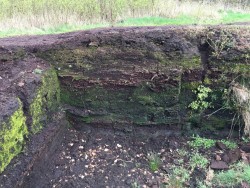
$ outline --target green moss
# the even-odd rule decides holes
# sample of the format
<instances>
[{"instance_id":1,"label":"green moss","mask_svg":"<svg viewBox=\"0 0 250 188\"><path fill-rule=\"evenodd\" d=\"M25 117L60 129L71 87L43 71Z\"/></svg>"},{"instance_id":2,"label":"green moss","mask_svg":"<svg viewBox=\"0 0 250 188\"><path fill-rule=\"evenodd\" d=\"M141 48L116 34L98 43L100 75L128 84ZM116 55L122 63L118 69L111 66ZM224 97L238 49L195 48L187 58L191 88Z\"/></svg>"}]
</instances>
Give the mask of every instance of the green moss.
<instances>
[{"instance_id":1,"label":"green moss","mask_svg":"<svg viewBox=\"0 0 250 188\"><path fill-rule=\"evenodd\" d=\"M199 85L203 84L202 83L201 81L194 81L192 82L188 82L182 83L181 88L185 90L192 90L190 91L197 89Z\"/></svg>"},{"instance_id":2,"label":"green moss","mask_svg":"<svg viewBox=\"0 0 250 188\"><path fill-rule=\"evenodd\" d=\"M1 60L7 61L20 60L24 58L26 53L24 49L22 48L17 48L15 51L11 52L7 50L5 50L9 52L1 54Z\"/></svg>"},{"instance_id":3,"label":"green moss","mask_svg":"<svg viewBox=\"0 0 250 188\"><path fill-rule=\"evenodd\" d=\"M181 58L180 63L180 64L185 70L185 68L194 69L199 68L197 69L201 68L202 64L201 65L201 60L199 56L196 57L184 59L182 60Z\"/></svg>"},{"instance_id":4,"label":"green moss","mask_svg":"<svg viewBox=\"0 0 250 188\"><path fill-rule=\"evenodd\" d=\"M1 173L14 157L18 155L22 150L23 146L25 142L24 137L28 134L28 130L26 124L26 118L23 113L21 101L19 99L19 107L17 111L15 111L13 115L6 122L1 125L0 136L1 140L0 141L0 173Z\"/></svg>"},{"instance_id":5,"label":"green moss","mask_svg":"<svg viewBox=\"0 0 250 188\"><path fill-rule=\"evenodd\" d=\"M205 77L203 83L206 85L211 85L212 84L212 80L207 77Z\"/></svg>"},{"instance_id":6,"label":"green moss","mask_svg":"<svg viewBox=\"0 0 250 188\"><path fill-rule=\"evenodd\" d=\"M75 49L66 49L54 50L54 49L44 52L38 52L37 56L38 56L50 62L51 62L52 65L58 69L59 76L61 74L60 73L64 74L65 72L69 74L71 72L77 71L79 69L89 70L93 69L92 65L89 60L93 60L93 62L96 55L96 49L90 48L77 48Z\"/></svg>"},{"instance_id":7,"label":"green moss","mask_svg":"<svg viewBox=\"0 0 250 188\"><path fill-rule=\"evenodd\" d=\"M202 65L201 64L200 56L196 56L191 58L181 57L180 58L180 54L177 52L170 52L173 54L167 54L160 52L151 52L152 56L159 62L164 65L168 65L169 67L173 66L174 67L178 67L186 69L190 69L190 68L194 69L197 68L201 68Z\"/></svg>"},{"instance_id":8,"label":"green moss","mask_svg":"<svg viewBox=\"0 0 250 188\"><path fill-rule=\"evenodd\" d=\"M92 118L93 117L87 116L83 117L81 119L83 122L88 124L92 122L93 121Z\"/></svg>"},{"instance_id":9,"label":"green moss","mask_svg":"<svg viewBox=\"0 0 250 188\"><path fill-rule=\"evenodd\" d=\"M160 51L158 52L152 52L140 47L136 47L132 48L129 47L125 48L118 48L116 46L106 45L97 48L83 47L79 47L75 49L56 49L44 52L39 52L38 56L49 61L53 66L57 68L59 77L70 74L76 74L83 73L84 77L82 78L91 77L94 72L100 72L100 64L106 69L115 69L119 70L124 69L124 62L133 61L137 61L136 65L140 62L145 65L147 65L147 71L155 71L159 69L161 72L168 71L172 68L179 68L186 69L201 68L201 62L199 56L191 57L182 56L180 52L176 52L166 53ZM81 77L76 76L76 79L80 79ZM132 67L125 67L129 70Z\"/></svg>"},{"instance_id":10,"label":"green moss","mask_svg":"<svg viewBox=\"0 0 250 188\"><path fill-rule=\"evenodd\" d=\"M250 66L250 64L248 63L244 63L240 61L240 64L239 61L235 61L237 62L211 62L212 67L216 68L217 69L226 74L235 75L242 74L240 75L246 76L250 76L250 70L249 72Z\"/></svg>"},{"instance_id":11,"label":"green moss","mask_svg":"<svg viewBox=\"0 0 250 188\"><path fill-rule=\"evenodd\" d=\"M49 117L49 112L56 110L59 104L60 100L60 93L59 84L56 72L53 69L46 71L42 78L42 83L38 90L37 89L36 95L32 102L30 106L30 113L32 117L32 124L31 129L32 133L36 133L40 131L43 127L46 120L47 121Z\"/></svg>"},{"instance_id":12,"label":"green moss","mask_svg":"<svg viewBox=\"0 0 250 188\"><path fill-rule=\"evenodd\" d=\"M137 98L139 103L143 105L151 105L156 104L156 103L151 96L138 96Z\"/></svg>"},{"instance_id":13,"label":"green moss","mask_svg":"<svg viewBox=\"0 0 250 188\"><path fill-rule=\"evenodd\" d=\"M217 130L225 128L226 126L231 124L229 117L227 120L225 117L221 117L211 116L210 118L203 121L201 127L202 130Z\"/></svg>"},{"instance_id":14,"label":"green moss","mask_svg":"<svg viewBox=\"0 0 250 188\"><path fill-rule=\"evenodd\" d=\"M179 90L179 86L166 86L159 91L154 91L150 88L153 86L145 83L137 87L113 88L106 87L100 86L95 86L89 87L85 90L78 90L75 88L61 88L61 98L62 102L70 105L79 107L90 110L94 113L89 117L84 117L82 120L89 123L100 122L121 122L125 121L140 125L149 124L171 124L179 122L178 116L179 106L177 105L178 101Z\"/></svg>"}]
</instances>

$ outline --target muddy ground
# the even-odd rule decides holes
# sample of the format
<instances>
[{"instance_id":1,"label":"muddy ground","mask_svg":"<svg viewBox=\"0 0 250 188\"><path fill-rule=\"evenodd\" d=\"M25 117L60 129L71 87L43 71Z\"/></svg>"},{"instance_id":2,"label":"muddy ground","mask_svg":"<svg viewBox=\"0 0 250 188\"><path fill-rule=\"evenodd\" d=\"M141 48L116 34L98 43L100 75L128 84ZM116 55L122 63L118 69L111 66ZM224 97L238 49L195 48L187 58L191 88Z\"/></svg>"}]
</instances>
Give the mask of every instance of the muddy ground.
<instances>
[{"instance_id":1,"label":"muddy ground","mask_svg":"<svg viewBox=\"0 0 250 188\"><path fill-rule=\"evenodd\" d=\"M64 136L63 141L51 158L39 161L34 165L33 170L27 177L22 187L42 188L53 187L57 188L90 187L94 188L103 187L150 187L154 188L163 187L199 187L199 183L204 182L208 175L208 170L210 163L221 149L215 146L209 149L200 148L196 149L190 147L188 141L192 140L190 136L185 136L184 132L177 130L171 130L163 127L159 128L151 127L139 127L135 128L129 133L109 128L85 126L79 131L73 127L69 127ZM209 160L209 162L205 168L196 167L192 170L190 159L197 152ZM180 186L178 180L184 178L176 176L173 180L172 172L176 169L184 169L191 177ZM226 132L217 136L213 138L226 138ZM159 164L155 165L151 164L159 159ZM240 184L235 187L242 187Z\"/></svg>"},{"instance_id":2,"label":"muddy ground","mask_svg":"<svg viewBox=\"0 0 250 188\"><path fill-rule=\"evenodd\" d=\"M176 149L184 147L186 140L184 137L179 137L180 133L173 131L157 131L153 128L143 129L139 129L137 135L131 134L127 134L120 132L114 132L113 130L100 128L98 129L89 127L84 131L77 131L73 128L69 128L64 140L51 160L47 162L46 166L41 165L42 171L37 167L29 177L25 187L130 187L136 184L146 187L159 187L164 181L165 176L169 166L176 159ZM148 155L151 153L159 154L163 162L161 169L154 172L149 168ZM148 136L151 131L155 132Z\"/></svg>"}]
</instances>

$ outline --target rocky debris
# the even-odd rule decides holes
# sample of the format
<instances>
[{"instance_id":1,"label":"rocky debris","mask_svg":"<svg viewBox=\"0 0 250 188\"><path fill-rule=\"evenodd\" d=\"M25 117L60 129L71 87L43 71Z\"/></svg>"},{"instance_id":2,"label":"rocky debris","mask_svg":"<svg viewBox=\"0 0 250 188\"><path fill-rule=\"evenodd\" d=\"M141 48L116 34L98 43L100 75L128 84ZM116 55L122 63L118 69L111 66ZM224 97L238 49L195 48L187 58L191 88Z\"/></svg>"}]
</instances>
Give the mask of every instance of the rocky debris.
<instances>
[{"instance_id":1,"label":"rocky debris","mask_svg":"<svg viewBox=\"0 0 250 188\"><path fill-rule=\"evenodd\" d=\"M0 94L0 131L1 129L1 124L11 116L19 107L18 99L16 97L10 96L5 95L7 94L1 93Z\"/></svg>"},{"instance_id":2,"label":"rocky debris","mask_svg":"<svg viewBox=\"0 0 250 188\"><path fill-rule=\"evenodd\" d=\"M250 188L250 184L249 184L246 182L242 182L241 184L242 188Z\"/></svg>"},{"instance_id":3,"label":"rocky debris","mask_svg":"<svg viewBox=\"0 0 250 188\"><path fill-rule=\"evenodd\" d=\"M236 148L237 149L230 150L227 154L229 158L229 163L233 163L237 161L241 158L241 153L240 149Z\"/></svg>"},{"instance_id":4,"label":"rocky debris","mask_svg":"<svg viewBox=\"0 0 250 188\"><path fill-rule=\"evenodd\" d=\"M238 148L234 149L233 149L225 151L222 153L215 154L214 158L216 159L213 161L220 161L223 162L218 164L222 165L220 164L224 163L228 165L228 164L232 164L236 162L241 159L243 159L243 161L248 162L248 155L243 151ZM212 162L213 166L217 166L217 163L216 162ZM221 145L223 149L225 147Z\"/></svg>"},{"instance_id":5,"label":"rocky debris","mask_svg":"<svg viewBox=\"0 0 250 188\"><path fill-rule=\"evenodd\" d=\"M195 188L199 186L199 184L198 183L205 179L206 179L206 172L202 169L200 169L196 167L193 171L191 175L191 178L189 187L191 188Z\"/></svg>"},{"instance_id":6,"label":"rocky debris","mask_svg":"<svg viewBox=\"0 0 250 188\"><path fill-rule=\"evenodd\" d=\"M217 161L221 161L221 159L220 155L217 155L216 153L215 160Z\"/></svg>"},{"instance_id":7,"label":"rocky debris","mask_svg":"<svg viewBox=\"0 0 250 188\"><path fill-rule=\"evenodd\" d=\"M245 144L240 147L240 149L247 153L250 153L250 143L246 144Z\"/></svg>"},{"instance_id":8,"label":"rocky debris","mask_svg":"<svg viewBox=\"0 0 250 188\"><path fill-rule=\"evenodd\" d=\"M221 142L217 141L219 142L216 142L216 147L221 150L226 150L227 148L225 144Z\"/></svg>"},{"instance_id":9,"label":"rocky debris","mask_svg":"<svg viewBox=\"0 0 250 188\"><path fill-rule=\"evenodd\" d=\"M219 161L213 160L211 163L210 167L211 169L220 170L224 170L229 169L229 167L227 163L223 161Z\"/></svg>"},{"instance_id":10,"label":"rocky debris","mask_svg":"<svg viewBox=\"0 0 250 188\"><path fill-rule=\"evenodd\" d=\"M222 159L224 162L229 163L230 163L230 159L228 155L227 154L223 154Z\"/></svg>"},{"instance_id":11,"label":"rocky debris","mask_svg":"<svg viewBox=\"0 0 250 188\"><path fill-rule=\"evenodd\" d=\"M167 152L166 143L172 140L172 142L178 142L179 147L183 147L185 142L183 138L167 137L159 137L155 138L159 143L157 149L151 141L153 127L149 130L141 128L141 131L148 135L148 140L138 134L135 136L119 135L111 134L114 129L100 129L93 126L91 133L78 132L72 131L74 129L69 129L63 142L59 147L57 152L49 160L45 160L42 166L44 175L41 176L41 168L35 168L25 182L24 187L36 187L36 185L42 185L45 187L89 187L90 184L93 187L132 187L133 185L137 185L141 187L160 187L164 178L166 178L166 173L172 173L172 171L165 172L160 165L158 170L153 172L149 167L148 152L151 151L160 158L164 165L164 169L168 169L169 161L171 158L175 159L177 152ZM162 152L167 155L165 156L161 156ZM71 151L74 146L73 153Z\"/></svg>"},{"instance_id":12,"label":"rocky debris","mask_svg":"<svg viewBox=\"0 0 250 188\"><path fill-rule=\"evenodd\" d=\"M250 162L250 154L248 153L242 152L241 154L241 158L244 163L248 165Z\"/></svg>"},{"instance_id":13,"label":"rocky debris","mask_svg":"<svg viewBox=\"0 0 250 188\"><path fill-rule=\"evenodd\" d=\"M172 141L169 141L169 148L172 149L177 149L179 146L178 142L174 141L170 140Z\"/></svg>"}]
</instances>

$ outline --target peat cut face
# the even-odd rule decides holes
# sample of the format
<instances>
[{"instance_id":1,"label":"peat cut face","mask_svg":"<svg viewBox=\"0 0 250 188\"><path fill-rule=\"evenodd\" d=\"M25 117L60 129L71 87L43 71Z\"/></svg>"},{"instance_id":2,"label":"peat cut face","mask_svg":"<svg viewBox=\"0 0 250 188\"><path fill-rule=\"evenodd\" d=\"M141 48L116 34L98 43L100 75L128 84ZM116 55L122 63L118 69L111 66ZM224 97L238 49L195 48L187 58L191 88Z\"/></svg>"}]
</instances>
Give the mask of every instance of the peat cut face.
<instances>
[{"instance_id":1,"label":"peat cut face","mask_svg":"<svg viewBox=\"0 0 250 188\"><path fill-rule=\"evenodd\" d=\"M56 149L65 127L65 118L79 130L93 126L104 128L109 126L131 132L131 127L150 126L169 128L180 128L197 127L206 130L214 130L223 129L231 126L231 121L238 108L233 105L225 110L218 110L225 108L230 95L230 87L236 83L249 89L250 67L250 31L248 26L221 26L205 27L199 26L136 27L126 28L99 29L87 31L82 31L57 35L39 36L30 36L0 39L0 90L1 94L0 107L0 144L5 146L0 149L0 174L0 186L3 181L6 187L12 187L12 182L22 183L22 178L27 175L36 161L50 156ZM5 174L13 174L6 178ZM12 139L17 135L18 139Z\"/></svg>"},{"instance_id":2,"label":"peat cut face","mask_svg":"<svg viewBox=\"0 0 250 188\"><path fill-rule=\"evenodd\" d=\"M124 124L124 126L131 124L138 125L180 125L180 117L179 112L181 107L179 102L180 96L182 75L185 70L191 68L198 70L202 70L202 65L200 61L200 54L196 43L193 43L191 38L186 39L185 31L169 29L165 30L151 28L148 30L139 29L138 31L121 29L97 32L90 36L86 33L79 37L77 41L65 42L63 49L52 49L46 52L40 53L40 57L45 56L57 68L61 87L61 97L62 103L82 109L85 113L82 113L80 119L87 124ZM68 110L69 114L77 115L71 110Z\"/></svg>"},{"instance_id":3,"label":"peat cut face","mask_svg":"<svg viewBox=\"0 0 250 188\"><path fill-rule=\"evenodd\" d=\"M195 126L202 127L206 129L222 129L230 126L233 112L229 110L216 112L213 117L207 118L206 114L210 114L222 107L225 102L224 97L224 90L229 88L231 82L249 78L249 43L248 39L249 31L242 26L242 35L237 35L237 31L234 27L223 26L211 28L191 27L126 28L88 31L77 34L73 34L66 40L59 41L53 48L38 50L36 55L50 62L57 71L61 87L61 102L65 104L68 116L81 121L86 124L94 124L112 125L116 124L131 125L164 125L175 126L184 125L188 122ZM212 90L204 101L197 101L198 93L194 94L201 85ZM192 110L189 105L194 101L202 108L202 102L209 102L210 106L200 112Z\"/></svg>"}]
</instances>

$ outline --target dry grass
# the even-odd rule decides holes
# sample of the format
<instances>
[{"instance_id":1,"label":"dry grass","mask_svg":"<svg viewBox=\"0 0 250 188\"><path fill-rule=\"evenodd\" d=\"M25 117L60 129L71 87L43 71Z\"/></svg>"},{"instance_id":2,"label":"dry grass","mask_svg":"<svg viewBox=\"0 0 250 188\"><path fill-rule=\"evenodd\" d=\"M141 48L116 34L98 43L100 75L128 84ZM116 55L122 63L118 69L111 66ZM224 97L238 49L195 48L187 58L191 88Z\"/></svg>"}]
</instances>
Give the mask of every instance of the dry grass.
<instances>
[{"instance_id":1,"label":"dry grass","mask_svg":"<svg viewBox=\"0 0 250 188\"><path fill-rule=\"evenodd\" d=\"M76 0L2 0L0 3L0 30L27 29L46 28L53 27L65 24L74 25L85 25L101 23L110 23L112 24L116 22L127 18L144 17L148 16L174 18L182 16L188 16L199 19L201 21L207 19L218 19L222 16L221 12L228 10L246 12L248 11L247 0L234 2L234 4L224 3L229 1L213 1L171 0L91 0L84 0L80 1Z\"/></svg>"},{"instance_id":2,"label":"dry grass","mask_svg":"<svg viewBox=\"0 0 250 188\"><path fill-rule=\"evenodd\" d=\"M238 84L235 84L232 89L233 89L234 96L235 96L238 107L238 110L240 114L241 114L245 124L244 132L250 139L250 90L246 87L242 85Z\"/></svg>"}]
</instances>

